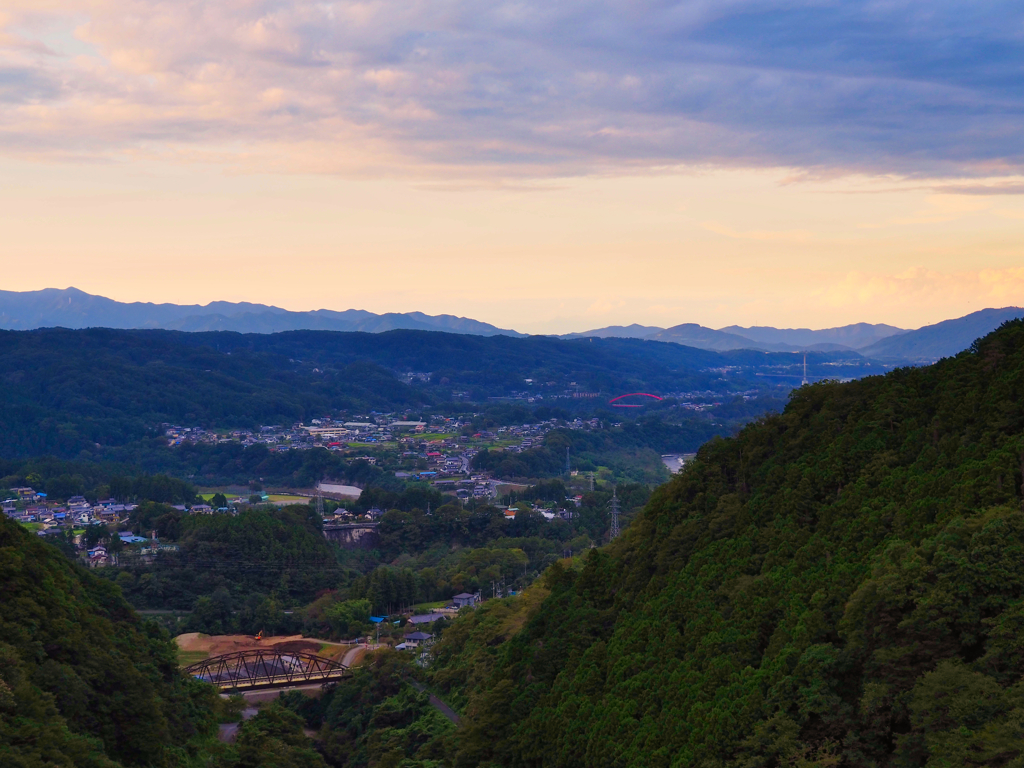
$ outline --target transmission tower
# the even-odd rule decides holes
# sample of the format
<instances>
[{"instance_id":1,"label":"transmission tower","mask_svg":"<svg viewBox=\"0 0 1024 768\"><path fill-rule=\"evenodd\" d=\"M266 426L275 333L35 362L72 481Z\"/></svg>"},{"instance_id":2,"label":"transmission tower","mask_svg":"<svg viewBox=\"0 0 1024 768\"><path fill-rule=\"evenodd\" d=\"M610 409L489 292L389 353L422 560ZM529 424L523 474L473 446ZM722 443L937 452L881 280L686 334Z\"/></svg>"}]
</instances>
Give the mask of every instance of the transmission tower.
<instances>
[{"instance_id":1,"label":"transmission tower","mask_svg":"<svg viewBox=\"0 0 1024 768\"><path fill-rule=\"evenodd\" d=\"M322 519L324 516L324 504L323 493L320 482L318 482L316 488L316 493L315 502L317 515Z\"/></svg>"},{"instance_id":2,"label":"transmission tower","mask_svg":"<svg viewBox=\"0 0 1024 768\"><path fill-rule=\"evenodd\" d=\"M803 361L803 373L802 386L803 386L808 384L807 373L807 356L804 352Z\"/></svg>"},{"instance_id":3,"label":"transmission tower","mask_svg":"<svg viewBox=\"0 0 1024 768\"><path fill-rule=\"evenodd\" d=\"M619 522L620 508L616 490L613 486L613 496L611 502L611 517L610 540L614 540L619 534Z\"/></svg>"},{"instance_id":4,"label":"transmission tower","mask_svg":"<svg viewBox=\"0 0 1024 768\"><path fill-rule=\"evenodd\" d=\"M566 448L566 476L571 477L570 452L568 445Z\"/></svg>"}]
</instances>

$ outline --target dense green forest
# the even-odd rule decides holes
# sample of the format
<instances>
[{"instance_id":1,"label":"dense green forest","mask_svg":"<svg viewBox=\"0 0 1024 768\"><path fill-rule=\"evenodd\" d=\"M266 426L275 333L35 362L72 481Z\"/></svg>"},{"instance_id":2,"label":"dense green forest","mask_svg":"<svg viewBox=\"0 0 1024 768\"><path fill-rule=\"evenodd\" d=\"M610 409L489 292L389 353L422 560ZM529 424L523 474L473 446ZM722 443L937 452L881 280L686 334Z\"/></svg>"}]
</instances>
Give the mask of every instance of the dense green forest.
<instances>
[{"instance_id":1,"label":"dense green forest","mask_svg":"<svg viewBox=\"0 0 1024 768\"><path fill-rule=\"evenodd\" d=\"M359 575L358 571L338 560L343 554L323 537L320 518L310 506L290 506L279 509L262 507L246 510L237 515L192 515L164 505L149 503L138 506L128 521L134 532L147 536L154 530L163 541L176 541L179 551L161 553L154 564L134 563L128 555L121 555L122 567L105 569L102 576L115 580L136 608L190 610L200 596L210 596L224 588L230 596L231 608L258 617L245 622L247 632L254 622L257 630L266 611L278 612L311 601L318 591L334 588L347 579L346 574ZM273 608L267 606L268 598L272 598Z\"/></svg>"},{"instance_id":2,"label":"dense green forest","mask_svg":"<svg viewBox=\"0 0 1024 768\"><path fill-rule=\"evenodd\" d=\"M377 504L387 511L379 518L378 544L373 550L341 550L322 536L322 525L313 507L306 505L247 509L236 515L190 515L163 504L145 502L130 514L128 525L134 533L176 542L179 551L162 553L152 563L134 559L130 551L119 554L119 567L100 570L100 577L115 581L136 609L192 612L185 623L175 629L214 634L240 632L300 633L333 639L354 637L364 630L368 613L388 613L420 603L449 599L453 594L486 590L496 581L510 588L525 586L568 551L578 552L603 541L607 531L611 490L601 486L585 494L573 520L547 519L524 503L511 521L498 508L486 504L456 505L436 491L411 487L399 494L371 488L357 506ZM627 526L651 495L645 485L619 486L623 528ZM539 500L551 498L565 506L566 488L557 480L523 494ZM354 617L339 619L348 608L334 606L368 599L361 623Z\"/></svg>"},{"instance_id":3,"label":"dense green forest","mask_svg":"<svg viewBox=\"0 0 1024 768\"><path fill-rule=\"evenodd\" d=\"M774 391L788 379L761 379L753 374L770 370L797 375L794 354L737 351L717 354L666 343L625 339L565 340L543 337L480 337L420 331L395 331L379 334L300 331L266 335L157 331L44 329L33 331L0 331L0 367L5 396L0 402L1 457L43 456L110 458L109 448L134 444L158 434L161 423L224 428L250 428L265 424L287 424L341 412L400 411L451 402L453 390L462 390L471 401L481 402L536 386L538 396L560 394L567 388L598 392L709 390L732 392L751 390ZM809 360L816 375L862 375L880 368L853 353L814 353ZM557 401L569 410L591 409L599 403L569 398ZM430 373L428 381L405 384L396 373Z\"/></svg>"},{"instance_id":4,"label":"dense green forest","mask_svg":"<svg viewBox=\"0 0 1024 768\"><path fill-rule=\"evenodd\" d=\"M687 420L679 424L666 423L660 414L653 414L640 420L623 422L621 427L594 431L555 429L546 434L541 445L518 452L484 449L473 458L472 469L492 472L497 477L512 479L552 478L564 475L568 449L572 469L582 472L594 472L604 465L617 476L627 478L631 481L656 485L667 479L669 475L660 458L661 453L692 453L711 438L735 432L749 417L737 417L723 421Z\"/></svg>"},{"instance_id":5,"label":"dense green forest","mask_svg":"<svg viewBox=\"0 0 1024 768\"><path fill-rule=\"evenodd\" d=\"M1024 451L1024 321L1007 324L953 360L847 384L824 383L799 389L784 412L748 426L735 439L713 440L683 473L657 491L623 536L608 546L556 564L518 598L492 601L446 628L422 677L463 714L462 725L452 733L404 742L382 721L395 763L405 766L617 766L1016 766L1024 763ZM402 672L376 700L381 710L402 709L406 729L419 721L414 697L400 685ZM306 712L307 722L327 723L326 713ZM367 703L350 701L348 711L356 712Z\"/></svg>"},{"instance_id":6,"label":"dense green forest","mask_svg":"<svg viewBox=\"0 0 1024 768\"><path fill-rule=\"evenodd\" d=\"M407 656L393 650L375 654L366 664L355 669L353 679L337 686L321 699L310 699L297 694L286 694L282 699L283 703L303 718L307 726L321 731L323 753L329 764L337 768L369 768L373 766L440 768L445 765L444 742L455 730L455 726L429 704L427 693L416 690L410 682L415 672Z\"/></svg>"},{"instance_id":7,"label":"dense green forest","mask_svg":"<svg viewBox=\"0 0 1024 768\"><path fill-rule=\"evenodd\" d=\"M245 349L219 352L214 344L208 347L182 343L188 334L91 329L76 331L52 329L26 332L0 332L0 358L5 396L0 403L0 426L5 436L1 450L7 457L52 454L70 457L85 449L129 443L151 434L164 422L248 427L312 418L339 408L371 409L416 406L428 400L425 395L396 380L392 374L368 362L355 362L327 376L289 361L288 357L270 353L254 354Z\"/></svg>"}]
</instances>

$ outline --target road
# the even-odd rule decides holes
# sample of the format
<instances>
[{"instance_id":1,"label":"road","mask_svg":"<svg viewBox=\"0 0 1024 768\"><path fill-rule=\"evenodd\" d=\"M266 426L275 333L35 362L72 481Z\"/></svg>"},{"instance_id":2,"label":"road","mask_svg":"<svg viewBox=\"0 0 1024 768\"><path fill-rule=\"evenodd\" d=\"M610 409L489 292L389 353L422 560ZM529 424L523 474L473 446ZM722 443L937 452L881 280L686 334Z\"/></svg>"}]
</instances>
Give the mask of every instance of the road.
<instances>
[{"instance_id":1,"label":"road","mask_svg":"<svg viewBox=\"0 0 1024 768\"><path fill-rule=\"evenodd\" d=\"M440 712L455 725L460 725L460 717L451 708L432 693L428 691L429 695L429 703ZM417 690L421 692L427 691L425 686L418 682L411 679L407 681Z\"/></svg>"},{"instance_id":2,"label":"road","mask_svg":"<svg viewBox=\"0 0 1024 768\"><path fill-rule=\"evenodd\" d=\"M354 647L346 653L341 662L345 666L351 668L355 662L359 653L366 653L377 649L383 646L371 644L360 644Z\"/></svg>"},{"instance_id":3,"label":"road","mask_svg":"<svg viewBox=\"0 0 1024 768\"><path fill-rule=\"evenodd\" d=\"M221 724L219 727L218 738L221 742L228 743L234 742L237 737L241 722L235 723ZM241 713L243 722L255 716L259 711L255 708L246 707Z\"/></svg>"}]
</instances>

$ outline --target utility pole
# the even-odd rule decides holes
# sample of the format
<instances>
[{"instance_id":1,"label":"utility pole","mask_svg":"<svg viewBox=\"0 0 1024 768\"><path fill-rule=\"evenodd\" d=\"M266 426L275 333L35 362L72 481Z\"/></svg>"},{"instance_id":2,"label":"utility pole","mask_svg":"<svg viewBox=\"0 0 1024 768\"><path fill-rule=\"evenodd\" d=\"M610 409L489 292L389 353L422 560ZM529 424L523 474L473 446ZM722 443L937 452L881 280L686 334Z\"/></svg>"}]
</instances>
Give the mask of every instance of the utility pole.
<instances>
[{"instance_id":1,"label":"utility pole","mask_svg":"<svg viewBox=\"0 0 1024 768\"><path fill-rule=\"evenodd\" d=\"M620 510L619 501L617 498L617 491L615 487L613 487L613 496L611 502L611 517L610 540L614 540L619 534L619 518Z\"/></svg>"}]
</instances>

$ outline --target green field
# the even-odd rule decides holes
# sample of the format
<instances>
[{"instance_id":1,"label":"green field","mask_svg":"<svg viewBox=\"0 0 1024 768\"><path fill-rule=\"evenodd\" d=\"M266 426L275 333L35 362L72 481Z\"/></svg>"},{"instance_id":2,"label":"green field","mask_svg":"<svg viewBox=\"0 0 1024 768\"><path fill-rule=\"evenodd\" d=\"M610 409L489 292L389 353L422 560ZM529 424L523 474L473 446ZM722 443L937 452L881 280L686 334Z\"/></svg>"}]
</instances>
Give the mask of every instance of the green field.
<instances>
[{"instance_id":1,"label":"green field","mask_svg":"<svg viewBox=\"0 0 1024 768\"><path fill-rule=\"evenodd\" d=\"M207 658L209 654L205 651L185 651L179 650L177 655L179 666L185 667L203 660Z\"/></svg>"},{"instance_id":2,"label":"green field","mask_svg":"<svg viewBox=\"0 0 1024 768\"><path fill-rule=\"evenodd\" d=\"M425 613L442 608L447 605L450 601L443 600L441 601L417 604L413 608L414 613Z\"/></svg>"}]
</instances>

